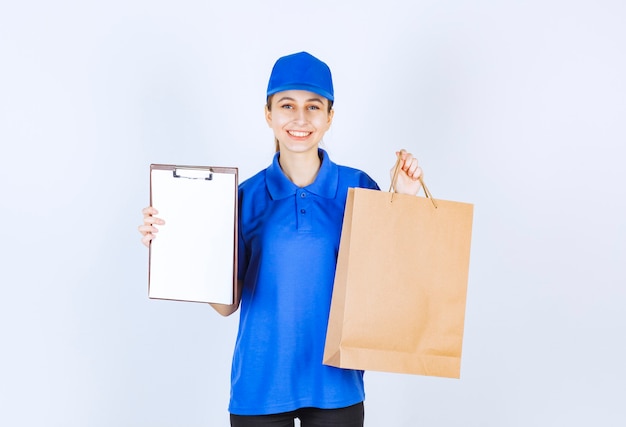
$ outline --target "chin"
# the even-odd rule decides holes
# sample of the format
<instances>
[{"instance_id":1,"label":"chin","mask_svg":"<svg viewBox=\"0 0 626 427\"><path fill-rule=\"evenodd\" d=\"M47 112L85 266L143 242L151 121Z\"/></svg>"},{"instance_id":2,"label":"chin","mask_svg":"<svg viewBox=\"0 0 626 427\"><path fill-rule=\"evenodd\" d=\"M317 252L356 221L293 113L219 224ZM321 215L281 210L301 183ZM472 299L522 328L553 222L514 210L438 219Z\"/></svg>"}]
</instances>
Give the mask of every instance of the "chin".
<instances>
[{"instance_id":1,"label":"chin","mask_svg":"<svg viewBox=\"0 0 626 427\"><path fill-rule=\"evenodd\" d=\"M305 144L291 143L289 144L280 144L281 151L287 151L295 153L305 153L313 150L317 153L318 143L312 144Z\"/></svg>"}]
</instances>

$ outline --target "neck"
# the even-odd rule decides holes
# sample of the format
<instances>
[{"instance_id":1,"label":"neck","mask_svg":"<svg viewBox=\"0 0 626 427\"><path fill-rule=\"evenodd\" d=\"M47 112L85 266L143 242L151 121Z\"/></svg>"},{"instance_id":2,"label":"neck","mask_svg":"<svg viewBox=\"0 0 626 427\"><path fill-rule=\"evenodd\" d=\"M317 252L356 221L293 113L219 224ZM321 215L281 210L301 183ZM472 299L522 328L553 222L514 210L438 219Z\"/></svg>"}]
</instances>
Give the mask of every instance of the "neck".
<instances>
[{"instance_id":1,"label":"neck","mask_svg":"<svg viewBox=\"0 0 626 427\"><path fill-rule=\"evenodd\" d=\"M302 153L295 153L287 151L281 151L279 161L282 170L289 179L296 185L300 187L304 187L309 185L314 181L321 166L321 159L319 158L317 149Z\"/></svg>"}]
</instances>

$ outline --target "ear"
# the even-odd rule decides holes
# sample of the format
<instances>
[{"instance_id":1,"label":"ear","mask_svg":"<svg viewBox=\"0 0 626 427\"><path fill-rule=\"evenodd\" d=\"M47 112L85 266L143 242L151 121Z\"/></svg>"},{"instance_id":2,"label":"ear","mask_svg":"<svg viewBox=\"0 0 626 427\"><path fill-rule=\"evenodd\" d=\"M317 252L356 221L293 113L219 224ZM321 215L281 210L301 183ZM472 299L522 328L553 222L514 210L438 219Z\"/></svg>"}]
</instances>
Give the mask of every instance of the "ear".
<instances>
[{"instance_id":1,"label":"ear","mask_svg":"<svg viewBox=\"0 0 626 427\"><path fill-rule=\"evenodd\" d=\"M330 128L334 115L334 109L331 109L328 114L328 116L327 127Z\"/></svg>"},{"instance_id":2,"label":"ear","mask_svg":"<svg viewBox=\"0 0 626 427\"><path fill-rule=\"evenodd\" d=\"M264 108L265 112L265 118L267 123L269 127L272 127L272 119L271 112L267 105L266 104Z\"/></svg>"}]
</instances>

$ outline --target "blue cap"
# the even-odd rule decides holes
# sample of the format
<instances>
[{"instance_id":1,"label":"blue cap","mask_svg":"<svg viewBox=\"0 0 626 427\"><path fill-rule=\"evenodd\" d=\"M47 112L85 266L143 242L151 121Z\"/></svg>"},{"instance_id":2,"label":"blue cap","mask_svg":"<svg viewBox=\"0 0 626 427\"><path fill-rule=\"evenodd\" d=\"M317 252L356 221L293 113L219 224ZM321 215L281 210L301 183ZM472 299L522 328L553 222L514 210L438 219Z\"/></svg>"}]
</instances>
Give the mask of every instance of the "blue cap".
<instances>
[{"instance_id":1,"label":"blue cap","mask_svg":"<svg viewBox=\"0 0 626 427\"><path fill-rule=\"evenodd\" d=\"M323 62L310 54L306 52L300 52L279 58L274 65L269 81L267 91L267 96L283 91L290 90L304 90L316 93L334 102L334 93L330 68Z\"/></svg>"}]
</instances>

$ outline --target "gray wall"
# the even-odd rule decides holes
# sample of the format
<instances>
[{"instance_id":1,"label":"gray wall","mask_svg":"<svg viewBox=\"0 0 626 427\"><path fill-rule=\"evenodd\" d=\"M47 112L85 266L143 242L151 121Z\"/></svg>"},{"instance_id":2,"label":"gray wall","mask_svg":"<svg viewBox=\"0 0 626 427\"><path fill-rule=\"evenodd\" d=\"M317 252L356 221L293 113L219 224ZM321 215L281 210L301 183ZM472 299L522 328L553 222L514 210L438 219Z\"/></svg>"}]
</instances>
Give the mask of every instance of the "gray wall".
<instances>
[{"instance_id":1,"label":"gray wall","mask_svg":"<svg viewBox=\"0 0 626 427\"><path fill-rule=\"evenodd\" d=\"M99 2L4 2L0 7L0 253L0 343L0 425L18 426L226 426L230 361L238 317L222 318L205 305L147 300L147 250L139 242L140 209L148 204L148 163L237 165L244 179L270 163L274 142L262 116L266 80L276 57L305 49L330 63L336 81L336 115L324 145L335 161L364 169L386 188L396 148L404 147L418 155L434 197L476 204L461 380L367 372L367 426L579 426L624 424L624 337L626 288L626 210L623 160L626 137L626 4L622 0L572 1L403 1L231 2L134 0Z\"/></svg>"}]
</instances>

